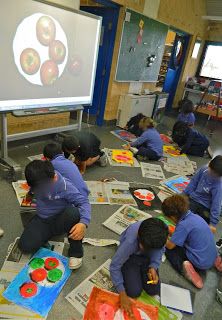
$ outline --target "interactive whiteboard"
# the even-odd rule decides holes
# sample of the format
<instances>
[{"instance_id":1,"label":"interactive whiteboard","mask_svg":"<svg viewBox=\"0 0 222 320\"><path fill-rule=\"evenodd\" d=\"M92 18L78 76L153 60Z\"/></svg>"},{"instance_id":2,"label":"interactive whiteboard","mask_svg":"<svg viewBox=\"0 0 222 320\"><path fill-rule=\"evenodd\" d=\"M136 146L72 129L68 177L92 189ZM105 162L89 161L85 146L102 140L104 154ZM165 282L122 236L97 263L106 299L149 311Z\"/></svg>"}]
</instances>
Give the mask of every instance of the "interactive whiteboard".
<instances>
[{"instance_id":1,"label":"interactive whiteboard","mask_svg":"<svg viewBox=\"0 0 222 320\"><path fill-rule=\"evenodd\" d=\"M0 68L1 72L0 91L0 112L41 107L86 104L91 104L93 95L101 26L101 18L87 13L50 5L36 1L28 0L9 0L1 2L0 21Z\"/></svg>"}]
</instances>

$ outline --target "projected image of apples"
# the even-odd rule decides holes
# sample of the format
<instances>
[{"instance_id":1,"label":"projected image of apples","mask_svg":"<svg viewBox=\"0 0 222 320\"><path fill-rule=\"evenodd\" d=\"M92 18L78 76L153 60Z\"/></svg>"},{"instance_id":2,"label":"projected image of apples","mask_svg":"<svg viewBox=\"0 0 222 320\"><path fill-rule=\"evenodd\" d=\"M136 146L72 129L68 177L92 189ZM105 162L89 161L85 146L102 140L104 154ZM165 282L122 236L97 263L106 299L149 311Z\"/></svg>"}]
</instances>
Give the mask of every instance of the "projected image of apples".
<instances>
[{"instance_id":1,"label":"projected image of apples","mask_svg":"<svg viewBox=\"0 0 222 320\"><path fill-rule=\"evenodd\" d=\"M50 16L39 13L36 13L23 19L17 28L13 42L14 61L20 74L28 81L33 84L41 86L52 86L62 74L66 66L68 58L68 48L66 34L57 20Z\"/></svg>"}]
</instances>

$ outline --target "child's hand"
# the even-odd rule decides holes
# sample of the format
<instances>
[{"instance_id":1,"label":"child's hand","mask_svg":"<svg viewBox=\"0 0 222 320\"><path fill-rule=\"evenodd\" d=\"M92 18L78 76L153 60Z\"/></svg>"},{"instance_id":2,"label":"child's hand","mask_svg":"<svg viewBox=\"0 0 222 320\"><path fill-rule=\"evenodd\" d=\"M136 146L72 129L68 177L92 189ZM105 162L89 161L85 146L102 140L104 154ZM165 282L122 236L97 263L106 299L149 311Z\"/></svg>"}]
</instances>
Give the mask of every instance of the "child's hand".
<instances>
[{"instance_id":1,"label":"child's hand","mask_svg":"<svg viewBox=\"0 0 222 320\"><path fill-rule=\"evenodd\" d=\"M120 295L120 307L122 311L125 311L130 318L130 319L135 320L136 320L132 309L132 303L130 299L127 295L125 291L121 291L119 297Z\"/></svg>"},{"instance_id":2,"label":"child's hand","mask_svg":"<svg viewBox=\"0 0 222 320\"><path fill-rule=\"evenodd\" d=\"M86 229L86 225L82 223L77 223L79 224L74 225L71 229L69 233L69 238L71 238L73 240L82 240L84 238Z\"/></svg>"},{"instance_id":3,"label":"child's hand","mask_svg":"<svg viewBox=\"0 0 222 320\"><path fill-rule=\"evenodd\" d=\"M154 268L149 268L148 271L148 278L150 281L153 280L153 284L157 284L159 282L159 278L157 272Z\"/></svg>"},{"instance_id":4,"label":"child's hand","mask_svg":"<svg viewBox=\"0 0 222 320\"><path fill-rule=\"evenodd\" d=\"M121 146L124 148L122 149L129 150L131 146L129 145L131 144L126 144Z\"/></svg>"},{"instance_id":5,"label":"child's hand","mask_svg":"<svg viewBox=\"0 0 222 320\"><path fill-rule=\"evenodd\" d=\"M216 233L216 227L215 227L211 225L209 225L210 228L213 234Z\"/></svg>"}]
</instances>

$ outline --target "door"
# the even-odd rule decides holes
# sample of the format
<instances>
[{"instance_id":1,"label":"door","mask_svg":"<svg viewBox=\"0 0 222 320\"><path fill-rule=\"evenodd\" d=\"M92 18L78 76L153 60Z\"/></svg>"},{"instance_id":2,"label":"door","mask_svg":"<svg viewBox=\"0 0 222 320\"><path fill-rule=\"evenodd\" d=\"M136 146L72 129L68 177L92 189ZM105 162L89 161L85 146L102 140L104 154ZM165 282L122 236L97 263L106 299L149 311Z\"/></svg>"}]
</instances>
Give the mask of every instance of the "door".
<instances>
[{"instance_id":1,"label":"door","mask_svg":"<svg viewBox=\"0 0 222 320\"><path fill-rule=\"evenodd\" d=\"M174 45L166 77L163 87L163 91L169 93L169 96L166 105L166 110L169 111L172 107L172 105L176 91L180 76L184 62L186 54L190 36L188 35L181 35L177 34L174 43Z\"/></svg>"},{"instance_id":2,"label":"door","mask_svg":"<svg viewBox=\"0 0 222 320\"><path fill-rule=\"evenodd\" d=\"M97 68L95 82L93 99L92 106L85 106L85 111L89 112L89 114L96 117L96 124L101 126L103 123L105 108L111 66L116 32L117 25L119 12L119 6L111 7L101 7L81 6L81 10L97 15L102 17L102 26L100 44L98 56Z\"/></svg>"}]
</instances>

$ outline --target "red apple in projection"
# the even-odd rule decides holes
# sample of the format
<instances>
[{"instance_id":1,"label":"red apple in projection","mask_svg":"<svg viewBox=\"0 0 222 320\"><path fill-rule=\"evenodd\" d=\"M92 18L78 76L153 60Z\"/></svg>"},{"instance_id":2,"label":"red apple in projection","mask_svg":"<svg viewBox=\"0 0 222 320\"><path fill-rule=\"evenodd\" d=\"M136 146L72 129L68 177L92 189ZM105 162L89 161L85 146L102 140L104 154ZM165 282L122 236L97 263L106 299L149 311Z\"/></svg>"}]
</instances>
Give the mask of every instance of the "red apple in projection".
<instances>
[{"instance_id":1,"label":"red apple in projection","mask_svg":"<svg viewBox=\"0 0 222 320\"><path fill-rule=\"evenodd\" d=\"M27 48L23 50L20 56L20 64L23 71L25 73L29 75L33 75L34 74L39 70L40 64L40 57L38 53L35 49L31 48Z\"/></svg>"},{"instance_id":2,"label":"red apple in projection","mask_svg":"<svg viewBox=\"0 0 222 320\"><path fill-rule=\"evenodd\" d=\"M54 61L58 64L60 64L64 61L66 54L66 49L64 44L59 40L53 40L49 46L49 55L50 59Z\"/></svg>"},{"instance_id":3,"label":"red apple in projection","mask_svg":"<svg viewBox=\"0 0 222 320\"><path fill-rule=\"evenodd\" d=\"M58 79L59 73L58 65L53 61L51 60L46 60L42 65L40 71L40 76L42 84L47 86L51 85Z\"/></svg>"},{"instance_id":4,"label":"red apple in projection","mask_svg":"<svg viewBox=\"0 0 222 320\"><path fill-rule=\"evenodd\" d=\"M68 68L71 74L75 76L77 76L81 73L83 66L82 60L80 56L76 55L72 57L71 58L68 64Z\"/></svg>"},{"instance_id":5,"label":"red apple in projection","mask_svg":"<svg viewBox=\"0 0 222 320\"><path fill-rule=\"evenodd\" d=\"M48 16L43 16L37 21L36 26L36 35L38 40L42 45L47 46L55 39L56 33L56 27L54 21Z\"/></svg>"}]
</instances>

